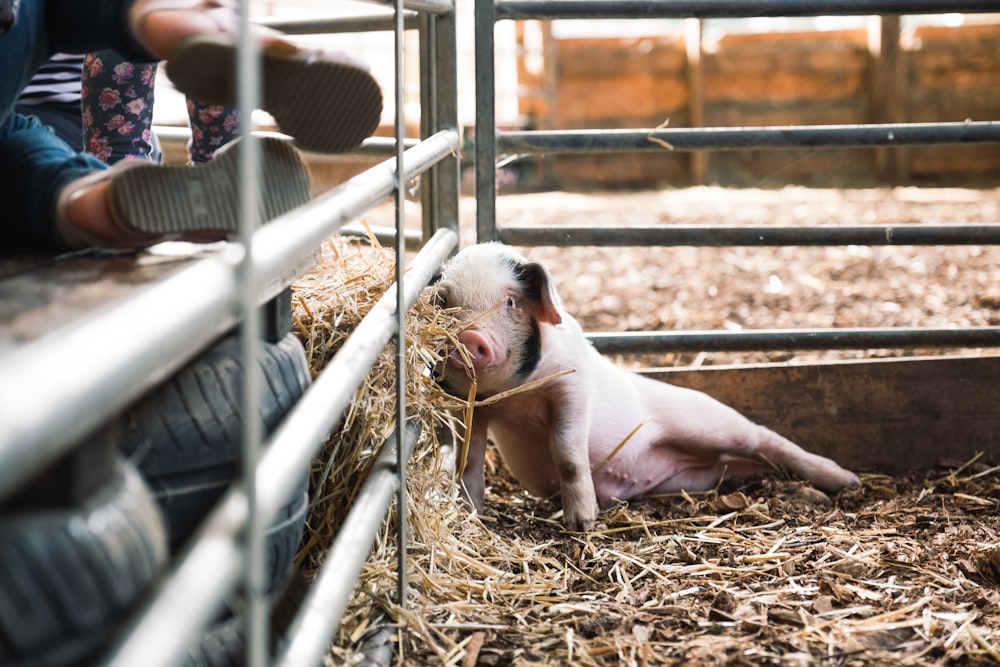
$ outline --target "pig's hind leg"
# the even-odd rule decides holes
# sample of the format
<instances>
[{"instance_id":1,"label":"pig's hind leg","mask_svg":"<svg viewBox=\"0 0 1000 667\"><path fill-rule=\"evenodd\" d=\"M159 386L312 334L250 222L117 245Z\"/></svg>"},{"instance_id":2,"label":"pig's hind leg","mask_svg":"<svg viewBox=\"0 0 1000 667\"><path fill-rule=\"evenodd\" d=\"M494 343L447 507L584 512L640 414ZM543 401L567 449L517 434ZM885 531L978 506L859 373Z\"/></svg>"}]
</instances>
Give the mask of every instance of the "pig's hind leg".
<instances>
[{"instance_id":1,"label":"pig's hind leg","mask_svg":"<svg viewBox=\"0 0 1000 667\"><path fill-rule=\"evenodd\" d=\"M671 404L661 424L664 434L662 444L680 453L685 458L704 462L681 471L680 475L694 478L714 473L716 482L724 474L729 477L740 477L764 472L771 465L786 469L826 491L834 491L859 484L859 478L830 459L808 452L772 430L754 423L732 408L701 392L672 386Z\"/></svg>"},{"instance_id":2,"label":"pig's hind leg","mask_svg":"<svg viewBox=\"0 0 1000 667\"><path fill-rule=\"evenodd\" d=\"M765 427L754 424L747 419L748 424L756 430L756 456L773 464L790 471L799 477L808 481L818 488L830 492L835 492L844 488L860 484L858 477L853 473L843 468L831 459L809 452L789 440Z\"/></svg>"}]
</instances>

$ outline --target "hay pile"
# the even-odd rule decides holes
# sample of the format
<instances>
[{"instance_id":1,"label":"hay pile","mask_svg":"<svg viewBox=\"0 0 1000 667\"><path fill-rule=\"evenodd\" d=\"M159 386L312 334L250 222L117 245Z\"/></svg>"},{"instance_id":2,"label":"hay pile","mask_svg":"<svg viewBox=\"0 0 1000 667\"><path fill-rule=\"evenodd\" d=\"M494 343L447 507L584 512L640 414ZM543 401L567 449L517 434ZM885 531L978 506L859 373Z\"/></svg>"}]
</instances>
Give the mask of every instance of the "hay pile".
<instances>
[{"instance_id":1,"label":"hay pile","mask_svg":"<svg viewBox=\"0 0 1000 667\"><path fill-rule=\"evenodd\" d=\"M312 575L322 563L323 555L331 543L378 454L382 444L395 430L395 343L389 343L359 389L350 408L316 460L311 475L311 503L306 539L296 559L302 571ZM323 370L363 318L394 282L394 252L379 246L373 238L371 245L349 237L336 237L323 246L317 266L293 286L293 329L303 342L313 377ZM427 371L441 361L440 355L458 327L453 317L432 306L425 292L407 315L407 374L406 400L409 411L420 423L422 435L413 457L420 464L437 468L438 433L457 431L461 426L443 407L449 403Z\"/></svg>"}]
</instances>

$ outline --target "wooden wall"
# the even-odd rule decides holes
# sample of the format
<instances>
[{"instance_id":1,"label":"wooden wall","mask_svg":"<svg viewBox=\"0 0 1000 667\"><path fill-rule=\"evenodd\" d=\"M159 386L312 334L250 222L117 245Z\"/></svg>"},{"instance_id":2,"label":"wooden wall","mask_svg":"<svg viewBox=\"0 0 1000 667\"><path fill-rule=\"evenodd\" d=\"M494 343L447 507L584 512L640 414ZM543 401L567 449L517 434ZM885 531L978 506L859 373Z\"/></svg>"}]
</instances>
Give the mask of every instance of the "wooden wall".
<instances>
[{"instance_id":1,"label":"wooden wall","mask_svg":"<svg viewBox=\"0 0 1000 667\"><path fill-rule=\"evenodd\" d=\"M550 85L547 104L530 106L531 126L570 129L654 127L668 121L670 127L949 121L1000 120L1000 28L1000 24L949 28L925 27L901 35L891 32L884 48L868 30L730 35L694 53L683 36L554 40L548 52L555 65L546 68L553 80L548 82L531 81L532 86ZM794 183L822 186L871 185L880 182L993 186L1000 185L1000 145L969 147L923 147L908 149L826 149L802 151L715 152L699 159L692 154L569 156L546 159L552 168L536 172L554 181L545 185L567 188L684 186L701 182L764 187Z\"/></svg>"},{"instance_id":2,"label":"wooden wall","mask_svg":"<svg viewBox=\"0 0 1000 667\"><path fill-rule=\"evenodd\" d=\"M906 63L907 107L905 120L912 122L1000 120L1000 25L972 26L958 29L924 27L918 30L904 45ZM909 149L910 178L916 182L931 182L942 180L951 183L961 183L968 175L983 174L993 184L1000 184L1000 146L995 145L985 150L962 146L916 147Z\"/></svg>"}]
</instances>

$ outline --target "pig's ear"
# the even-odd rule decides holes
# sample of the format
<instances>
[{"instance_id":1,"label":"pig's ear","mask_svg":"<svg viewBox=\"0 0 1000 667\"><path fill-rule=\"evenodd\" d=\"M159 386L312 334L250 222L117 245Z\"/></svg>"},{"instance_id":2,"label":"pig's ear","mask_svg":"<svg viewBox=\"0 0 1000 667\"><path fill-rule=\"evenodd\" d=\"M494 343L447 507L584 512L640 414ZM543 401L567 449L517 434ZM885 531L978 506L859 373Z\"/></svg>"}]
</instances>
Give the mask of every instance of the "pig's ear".
<instances>
[{"instance_id":1,"label":"pig's ear","mask_svg":"<svg viewBox=\"0 0 1000 667\"><path fill-rule=\"evenodd\" d=\"M548 272L540 263L527 263L522 266L522 274L525 290L525 294L529 301L536 306L538 320L555 325L561 324L561 316L559 310L562 302L553 287Z\"/></svg>"}]
</instances>

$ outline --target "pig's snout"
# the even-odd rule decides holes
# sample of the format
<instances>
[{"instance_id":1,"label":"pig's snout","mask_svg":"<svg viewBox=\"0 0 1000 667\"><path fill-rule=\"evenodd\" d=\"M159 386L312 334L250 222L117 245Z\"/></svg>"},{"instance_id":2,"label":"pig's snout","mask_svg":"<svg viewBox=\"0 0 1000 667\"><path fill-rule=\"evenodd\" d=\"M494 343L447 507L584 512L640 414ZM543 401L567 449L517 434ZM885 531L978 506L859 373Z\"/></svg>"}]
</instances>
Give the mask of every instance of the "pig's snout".
<instances>
[{"instance_id":1,"label":"pig's snout","mask_svg":"<svg viewBox=\"0 0 1000 667\"><path fill-rule=\"evenodd\" d=\"M457 340L466 350L473 369L480 370L489 366L494 358L492 347L486 337L474 330L468 329L457 334ZM466 363L460 350L455 350L451 356L451 360L454 365L465 367Z\"/></svg>"}]
</instances>

